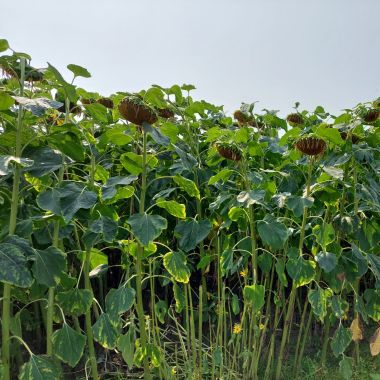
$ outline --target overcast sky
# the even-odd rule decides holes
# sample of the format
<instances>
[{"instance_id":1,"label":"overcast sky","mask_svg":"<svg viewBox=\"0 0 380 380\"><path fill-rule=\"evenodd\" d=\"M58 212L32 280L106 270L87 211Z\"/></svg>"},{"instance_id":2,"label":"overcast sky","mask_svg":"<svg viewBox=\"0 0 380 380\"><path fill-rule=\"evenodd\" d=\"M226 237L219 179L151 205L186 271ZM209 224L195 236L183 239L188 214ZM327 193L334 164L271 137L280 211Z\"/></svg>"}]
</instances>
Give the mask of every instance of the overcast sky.
<instances>
[{"instance_id":1,"label":"overcast sky","mask_svg":"<svg viewBox=\"0 0 380 380\"><path fill-rule=\"evenodd\" d=\"M256 109L279 109L283 115L290 112L295 102L300 101L302 107L310 109L320 104L333 113L380 96L380 35L379 30L380 0L170 0L20 0L3 2L1 8L0 38L6 38L14 49L32 54L34 66L43 67L49 62L66 74L65 66L71 62L85 67L92 73L92 78L79 81L81 87L107 95L116 91L137 91L148 88L152 84L168 85L190 83L198 87L193 96L224 107L227 112L233 112L243 102L259 101Z\"/></svg>"}]
</instances>

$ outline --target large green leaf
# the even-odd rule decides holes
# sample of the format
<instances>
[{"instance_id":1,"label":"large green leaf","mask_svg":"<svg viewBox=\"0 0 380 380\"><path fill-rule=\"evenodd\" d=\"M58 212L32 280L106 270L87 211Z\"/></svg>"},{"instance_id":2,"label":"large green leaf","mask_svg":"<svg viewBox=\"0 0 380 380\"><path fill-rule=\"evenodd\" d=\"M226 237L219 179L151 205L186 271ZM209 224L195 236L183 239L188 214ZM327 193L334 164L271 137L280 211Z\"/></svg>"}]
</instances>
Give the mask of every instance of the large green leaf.
<instances>
[{"instance_id":1,"label":"large green leaf","mask_svg":"<svg viewBox=\"0 0 380 380\"><path fill-rule=\"evenodd\" d=\"M274 250L278 250L283 248L289 236L288 228L283 224L275 219L272 215L266 215L264 219L258 222L257 227L260 236L264 243L269 246Z\"/></svg>"},{"instance_id":2,"label":"large green leaf","mask_svg":"<svg viewBox=\"0 0 380 380\"><path fill-rule=\"evenodd\" d=\"M30 98L18 96L13 96L14 99L27 110L33 113L33 115L38 116L43 116L48 109L52 109L53 108L57 109L62 106L62 103L50 99L44 98Z\"/></svg>"},{"instance_id":3,"label":"large green leaf","mask_svg":"<svg viewBox=\"0 0 380 380\"><path fill-rule=\"evenodd\" d=\"M126 152L128 153L123 153L120 157L120 161L123 166L127 171L133 175L138 175L143 172L143 156L141 155L137 155L136 153L132 152ZM156 166L158 162L158 160L155 156L151 155L147 155L147 160L146 162L147 166L152 167L152 168Z\"/></svg>"},{"instance_id":4,"label":"large green leaf","mask_svg":"<svg viewBox=\"0 0 380 380\"><path fill-rule=\"evenodd\" d=\"M247 285L245 286L243 291L244 297L245 302L252 307L254 313L258 312L264 305L265 303L265 288L263 285L259 285L255 284L256 285Z\"/></svg>"},{"instance_id":5,"label":"large green leaf","mask_svg":"<svg viewBox=\"0 0 380 380\"><path fill-rule=\"evenodd\" d=\"M119 337L117 344L117 348L121 351L123 359L127 364L129 368L132 368L133 364L134 355L135 349L135 329L131 326L126 334Z\"/></svg>"},{"instance_id":6,"label":"large green leaf","mask_svg":"<svg viewBox=\"0 0 380 380\"><path fill-rule=\"evenodd\" d=\"M75 64L68 64L67 67L74 75L76 77L81 76L79 77L90 78L91 76L87 69Z\"/></svg>"},{"instance_id":7,"label":"large green leaf","mask_svg":"<svg viewBox=\"0 0 380 380\"><path fill-rule=\"evenodd\" d=\"M173 281L173 293L175 301L175 309L177 313L181 313L185 306L186 301L185 296L184 288L182 284L175 282L177 281Z\"/></svg>"},{"instance_id":8,"label":"large green leaf","mask_svg":"<svg viewBox=\"0 0 380 380\"><path fill-rule=\"evenodd\" d=\"M96 202L98 196L94 192L87 190L85 185L81 183L71 182L64 182L61 187L50 189L40 194L37 198L37 202L38 206L45 210L49 210L55 214L63 217L66 223L70 221L78 210L91 208Z\"/></svg>"},{"instance_id":9,"label":"large green leaf","mask_svg":"<svg viewBox=\"0 0 380 380\"><path fill-rule=\"evenodd\" d=\"M346 356L343 356L339 363L339 372L343 378L345 380L350 380L352 377L353 373L352 369L353 365L353 359ZM374 380L376 379L371 379Z\"/></svg>"},{"instance_id":10,"label":"large green leaf","mask_svg":"<svg viewBox=\"0 0 380 380\"><path fill-rule=\"evenodd\" d=\"M110 318L107 313L102 313L98 320L92 327L93 332L95 340L105 348L109 349L113 349L116 347L118 338L119 336L119 332L117 326L113 323L112 323Z\"/></svg>"},{"instance_id":11,"label":"large green leaf","mask_svg":"<svg viewBox=\"0 0 380 380\"><path fill-rule=\"evenodd\" d=\"M94 103L92 104L84 105L86 110L94 120L95 121L99 123L108 123L108 119L107 108L103 105L98 103Z\"/></svg>"},{"instance_id":12,"label":"large green leaf","mask_svg":"<svg viewBox=\"0 0 380 380\"><path fill-rule=\"evenodd\" d=\"M0 156L0 176L3 176L8 174L12 172L12 169L11 164L14 163L18 164L24 167L29 167L33 165L33 161L31 159L27 158L21 158L13 156L5 155L7 156Z\"/></svg>"},{"instance_id":13,"label":"large green leaf","mask_svg":"<svg viewBox=\"0 0 380 380\"><path fill-rule=\"evenodd\" d=\"M23 288L27 288L31 286L33 282L33 279L27 263L27 259L22 250L17 246L13 244L6 243L2 243L0 246L0 281L14 285Z\"/></svg>"},{"instance_id":14,"label":"large green leaf","mask_svg":"<svg viewBox=\"0 0 380 380\"><path fill-rule=\"evenodd\" d=\"M220 171L215 175L210 178L208 182L208 185L212 185L220 181L224 182L227 181L232 174L233 172L233 170L227 169L223 169Z\"/></svg>"},{"instance_id":15,"label":"large green leaf","mask_svg":"<svg viewBox=\"0 0 380 380\"><path fill-rule=\"evenodd\" d=\"M62 374L61 369L53 359L47 356L43 355L36 355L32 354L29 361L22 366L19 377L20 380L62 380Z\"/></svg>"},{"instance_id":16,"label":"large green leaf","mask_svg":"<svg viewBox=\"0 0 380 380\"><path fill-rule=\"evenodd\" d=\"M181 219L185 219L186 217L186 206L177 202L173 200L169 201L167 201L163 199L158 199L156 203L158 207L165 209L168 213L176 217Z\"/></svg>"},{"instance_id":17,"label":"large green leaf","mask_svg":"<svg viewBox=\"0 0 380 380\"><path fill-rule=\"evenodd\" d=\"M106 310L111 320L117 322L120 315L126 312L133 306L135 299L135 291L133 288L125 287L121 287L117 289L111 289L106 297Z\"/></svg>"},{"instance_id":18,"label":"large green leaf","mask_svg":"<svg viewBox=\"0 0 380 380\"><path fill-rule=\"evenodd\" d=\"M64 252L57 248L52 246L44 250L36 250L36 257L32 268L33 274L36 280L40 284L45 285L49 287L53 287L59 283L62 274L66 269L66 256Z\"/></svg>"},{"instance_id":19,"label":"large green leaf","mask_svg":"<svg viewBox=\"0 0 380 380\"><path fill-rule=\"evenodd\" d=\"M75 288L64 292L60 292L56 295L56 299L59 305L63 310L67 314L75 316L79 316L84 314L90 309L93 299L93 295L91 291L86 289L81 289Z\"/></svg>"},{"instance_id":20,"label":"large green leaf","mask_svg":"<svg viewBox=\"0 0 380 380\"><path fill-rule=\"evenodd\" d=\"M206 238L211 230L211 224L209 220L203 220L199 221L193 220L187 221L180 221L175 228L175 233L179 238L179 247L186 252L187 252L193 249L201 242Z\"/></svg>"},{"instance_id":21,"label":"large green leaf","mask_svg":"<svg viewBox=\"0 0 380 380\"><path fill-rule=\"evenodd\" d=\"M39 149L31 154L30 157L33 161L33 165L30 167L25 169L29 174L35 177L41 177L47 174L59 169L63 164L62 160L62 156L59 152L48 147L43 148Z\"/></svg>"},{"instance_id":22,"label":"large green leaf","mask_svg":"<svg viewBox=\"0 0 380 380\"><path fill-rule=\"evenodd\" d=\"M116 236L118 229L118 224L112 219L106 216L101 216L100 218L92 222L89 227L89 231L103 236L104 241L109 242L113 242Z\"/></svg>"},{"instance_id":23,"label":"large green leaf","mask_svg":"<svg viewBox=\"0 0 380 380\"><path fill-rule=\"evenodd\" d=\"M164 255L163 260L164 266L167 271L171 274L176 281L183 283L188 283L190 276L190 271L186 263L186 257L183 253L172 251L174 252L169 252Z\"/></svg>"},{"instance_id":24,"label":"large green leaf","mask_svg":"<svg viewBox=\"0 0 380 380\"><path fill-rule=\"evenodd\" d=\"M336 266L338 262L338 260L335 254L330 252L325 252L321 251L315 256L315 260L323 270L327 273L331 272Z\"/></svg>"},{"instance_id":25,"label":"large green leaf","mask_svg":"<svg viewBox=\"0 0 380 380\"><path fill-rule=\"evenodd\" d=\"M72 367L76 366L83 354L85 346L86 340L86 336L79 333L73 329L68 325L64 323L61 329L55 331L52 336L52 340L54 355Z\"/></svg>"},{"instance_id":26,"label":"large green leaf","mask_svg":"<svg viewBox=\"0 0 380 380\"><path fill-rule=\"evenodd\" d=\"M313 311L316 316L323 322L324 319L327 314L327 302L328 298L332 295L332 292L328 289L325 290L318 286L316 287L318 288L310 290L308 294L308 299L311 305Z\"/></svg>"},{"instance_id":27,"label":"large green leaf","mask_svg":"<svg viewBox=\"0 0 380 380\"><path fill-rule=\"evenodd\" d=\"M136 214L131 216L127 221L131 228L132 233L138 240L142 245L146 246L161 234L162 231L167 228L167 220L159 215L149 215L145 213L143 214Z\"/></svg>"},{"instance_id":28,"label":"large green leaf","mask_svg":"<svg viewBox=\"0 0 380 380\"><path fill-rule=\"evenodd\" d=\"M329 224L317 225L313 228L313 234L315 235L317 243L324 249L330 244L335 241L335 231L332 225L332 224L327 223Z\"/></svg>"},{"instance_id":29,"label":"large green leaf","mask_svg":"<svg viewBox=\"0 0 380 380\"><path fill-rule=\"evenodd\" d=\"M299 287L305 285L311 282L315 277L316 269L316 262L309 260L305 260L302 256L297 259L289 259L286 265L286 268L289 275L293 280L294 286Z\"/></svg>"},{"instance_id":30,"label":"large green leaf","mask_svg":"<svg viewBox=\"0 0 380 380\"><path fill-rule=\"evenodd\" d=\"M350 330L346 328L341 324L340 324L335 332L331 342L331 347L334 355L337 357L342 354L346 349L350 343L352 338L352 334Z\"/></svg>"},{"instance_id":31,"label":"large green leaf","mask_svg":"<svg viewBox=\"0 0 380 380\"><path fill-rule=\"evenodd\" d=\"M262 205L264 204L265 190L261 190L255 189L256 190L246 191L242 191L237 197L237 201L244 204L245 207L256 204L260 204Z\"/></svg>"},{"instance_id":32,"label":"large green leaf","mask_svg":"<svg viewBox=\"0 0 380 380\"><path fill-rule=\"evenodd\" d=\"M200 194L199 190L196 185L193 181L183 177L179 175L175 175L172 180L184 191L189 195L198 199L200 199Z\"/></svg>"},{"instance_id":33,"label":"large green leaf","mask_svg":"<svg viewBox=\"0 0 380 380\"><path fill-rule=\"evenodd\" d=\"M301 217L299 216L303 215L304 209L305 207L308 208L312 206L314 201L314 198L310 197L290 196L291 197L287 198L286 203L289 209L293 211L293 212L296 217Z\"/></svg>"},{"instance_id":34,"label":"large green leaf","mask_svg":"<svg viewBox=\"0 0 380 380\"><path fill-rule=\"evenodd\" d=\"M5 50L9 49L9 44L7 40L5 39L0 39L0 52L7 51Z\"/></svg>"},{"instance_id":35,"label":"large green leaf","mask_svg":"<svg viewBox=\"0 0 380 380\"><path fill-rule=\"evenodd\" d=\"M2 91L0 91L0 111L9 109L13 104L14 106L15 101L11 96L6 93Z\"/></svg>"},{"instance_id":36,"label":"large green leaf","mask_svg":"<svg viewBox=\"0 0 380 380\"><path fill-rule=\"evenodd\" d=\"M77 135L71 132L67 131L63 131L55 133L49 135L48 139L52 145L53 145L60 151L75 161L79 162L83 162L85 158L85 151L82 142Z\"/></svg>"}]
</instances>

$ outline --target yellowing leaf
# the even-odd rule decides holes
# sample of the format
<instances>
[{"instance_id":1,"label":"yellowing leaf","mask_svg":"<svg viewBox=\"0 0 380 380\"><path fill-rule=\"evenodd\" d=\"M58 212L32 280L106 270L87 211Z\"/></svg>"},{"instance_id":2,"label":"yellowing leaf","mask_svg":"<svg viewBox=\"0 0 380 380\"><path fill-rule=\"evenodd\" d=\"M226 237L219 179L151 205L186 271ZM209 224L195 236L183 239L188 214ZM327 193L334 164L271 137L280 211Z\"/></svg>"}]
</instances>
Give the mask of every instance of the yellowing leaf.
<instances>
[{"instance_id":1,"label":"yellowing leaf","mask_svg":"<svg viewBox=\"0 0 380 380\"><path fill-rule=\"evenodd\" d=\"M362 324L359 318L360 317L356 317L352 322L350 326L350 329L352 333L352 340L355 342L357 342L363 339L363 331Z\"/></svg>"},{"instance_id":2,"label":"yellowing leaf","mask_svg":"<svg viewBox=\"0 0 380 380\"><path fill-rule=\"evenodd\" d=\"M370 339L370 351L372 356L377 356L380 352L380 326L375 332L373 336Z\"/></svg>"}]
</instances>

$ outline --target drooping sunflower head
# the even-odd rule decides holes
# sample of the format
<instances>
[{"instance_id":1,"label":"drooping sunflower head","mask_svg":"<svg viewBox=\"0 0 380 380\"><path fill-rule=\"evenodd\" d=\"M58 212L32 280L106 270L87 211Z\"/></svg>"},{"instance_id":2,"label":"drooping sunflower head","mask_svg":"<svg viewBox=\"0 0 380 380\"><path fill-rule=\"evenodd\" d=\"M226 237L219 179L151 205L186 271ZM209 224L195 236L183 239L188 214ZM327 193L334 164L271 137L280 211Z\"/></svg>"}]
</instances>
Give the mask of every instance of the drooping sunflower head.
<instances>
[{"instance_id":1,"label":"drooping sunflower head","mask_svg":"<svg viewBox=\"0 0 380 380\"><path fill-rule=\"evenodd\" d=\"M216 144L216 148L219 154L224 158L234 161L240 161L242 158L242 152L241 150L236 144L227 142L219 142Z\"/></svg>"},{"instance_id":2,"label":"drooping sunflower head","mask_svg":"<svg viewBox=\"0 0 380 380\"><path fill-rule=\"evenodd\" d=\"M287 115L286 119L289 124L292 125L302 125L304 122L304 120L301 114L297 113L292 113L288 115Z\"/></svg>"},{"instance_id":3,"label":"drooping sunflower head","mask_svg":"<svg viewBox=\"0 0 380 380\"><path fill-rule=\"evenodd\" d=\"M372 109L368 109L362 114L362 118L365 122L370 123L375 122L380 116L380 108L370 108Z\"/></svg>"},{"instance_id":4,"label":"drooping sunflower head","mask_svg":"<svg viewBox=\"0 0 380 380\"><path fill-rule=\"evenodd\" d=\"M149 124L153 124L158 120L157 114L154 109L144 102L139 96L135 95L131 95L126 97L120 102L118 107L119 111L123 118L130 122L140 126L145 122Z\"/></svg>"},{"instance_id":5,"label":"drooping sunflower head","mask_svg":"<svg viewBox=\"0 0 380 380\"><path fill-rule=\"evenodd\" d=\"M327 146L326 142L322 139L318 137L310 136L305 136L307 137L302 137L298 140L296 141L295 145L296 149L309 156L315 156L323 154L327 147Z\"/></svg>"}]
</instances>

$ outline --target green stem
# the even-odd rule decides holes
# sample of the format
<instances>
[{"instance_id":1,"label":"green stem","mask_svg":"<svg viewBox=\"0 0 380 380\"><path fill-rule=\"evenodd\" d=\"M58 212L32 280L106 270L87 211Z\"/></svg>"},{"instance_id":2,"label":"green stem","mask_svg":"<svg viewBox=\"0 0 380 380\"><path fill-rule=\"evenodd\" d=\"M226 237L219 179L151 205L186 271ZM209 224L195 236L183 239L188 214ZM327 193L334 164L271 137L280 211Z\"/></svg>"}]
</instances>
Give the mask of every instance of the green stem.
<instances>
[{"instance_id":1,"label":"green stem","mask_svg":"<svg viewBox=\"0 0 380 380\"><path fill-rule=\"evenodd\" d=\"M141 346L144 351L147 345L147 340L145 318L143 305L142 286L143 275L142 270L142 259L144 251L143 245L139 244L138 249L136 260L136 285L137 307L137 311L139 323L140 338ZM141 190L139 208L139 213L144 215L145 209L146 183L147 169L147 135L145 131L142 131L143 137L143 154L142 171ZM148 360L148 356L145 356L143 361L144 365L144 380L150 380L151 377Z\"/></svg>"},{"instance_id":2,"label":"green stem","mask_svg":"<svg viewBox=\"0 0 380 380\"><path fill-rule=\"evenodd\" d=\"M326 362L327 351L329 340L329 334L330 330L331 320L329 316L327 316L326 319L324 328L323 333L323 341L321 357L321 368L325 368Z\"/></svg>"},{"instance_id":3,"label":"green stem","mask_svg":"<svg viewBox=\"0 0 380 380\"><path fill-rule=\"evenodd\" d=\"M276 375L275 380L281 380L281 373L283 357L292 318L293 318L294 306L296 297L297 289L293 282L289 300L288 307L284 323L283 333L282 336L280 350L278 358L276 371ZM306 224L308 213L307 209L308 208L304 207L303 212L303 217L300 234L299 247L299 255L302 256L303 252L303 247L305 235ZM308 169L308 173L306 183L306 196L307 198L310 194L311 179L312 173L313 163L312 158L309 158Z\"/></svg>"},{"instance_id":4,"label":"green stem","mask_svg":"<svg viewBox=\"0 0 380 380\"><path fill-rule=\"evenodd\" d=\"M2 337L2 353L3 375L3 380L10 380L10 345L9 341L10 337L11 301L11 285L7 283L4 283L3 289ZM21 167L16 164L14 174L12 196L9 226L9 235L13 235L15 233L17 222L17 217L19 198L19 188L21 176ZM22 119L23 113L23 109L21 105L19 105L16 136L16 142L15 157L21 157L21 141L23 125ZM20 58L21 73L20 78L20 96L23 96L25 75L25 58Z\"/></svg>"}]
</instances>

